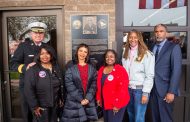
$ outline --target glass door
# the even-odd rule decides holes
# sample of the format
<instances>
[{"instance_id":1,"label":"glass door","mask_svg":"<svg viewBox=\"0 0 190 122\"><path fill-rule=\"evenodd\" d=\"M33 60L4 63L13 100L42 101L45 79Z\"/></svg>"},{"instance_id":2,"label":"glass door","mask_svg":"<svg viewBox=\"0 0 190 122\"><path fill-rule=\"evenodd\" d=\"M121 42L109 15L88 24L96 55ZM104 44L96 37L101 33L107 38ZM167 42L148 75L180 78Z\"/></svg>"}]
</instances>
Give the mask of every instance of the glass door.
<instances>
[{"instance_id":1,"label":"glass door","mask_svg":"<svg viewBox=\"0 0 190 122\"><path fill-rule=\"evenodd\" d=\"M2 122L3 118L3 112L2 99L2 93L1 90L2 92L1 86L2 82L1 75L2 71L1 73L1 68L0 71L0 122Z\"/></svg>"},{"instance_id":2,"label":"glass door","mask_svg":"<svg viewBox=\"0 0 190 122\"><path fill-rule=\"evenodd\" d=\"M18 46L26 38L28 38L28 30L27 25L32 22L38 21L46 23L48 27L44 42L48 43L54 47L56 51L58 56L58 60L60 64L64 62L63 59L63 50L64 44L62 40L63 40L62 34L63 36L62 25L62 9L54 9L52 10L39 10L17 11L11 11L3 12L2 22L3 34L3 58L3 71L5 83L5 100L6 105L2 105L6 107L6 117L5 117L7 122L19 122L22 120L20 100L19 89L19 73L14 71L11 71L9 66L10 60Z\"/></svg>"}]
</instances>

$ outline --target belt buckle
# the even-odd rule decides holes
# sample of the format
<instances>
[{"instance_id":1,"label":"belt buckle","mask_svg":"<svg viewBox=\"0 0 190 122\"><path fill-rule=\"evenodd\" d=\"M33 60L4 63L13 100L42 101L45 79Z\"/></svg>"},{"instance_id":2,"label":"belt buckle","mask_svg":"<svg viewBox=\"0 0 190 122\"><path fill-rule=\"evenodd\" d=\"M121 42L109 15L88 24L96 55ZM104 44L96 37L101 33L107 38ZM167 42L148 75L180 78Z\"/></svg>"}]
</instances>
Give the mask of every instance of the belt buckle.
<instances>
[{"instance_id":1,"label":"belt buckle","mask_svg":"<svg viewBox=\"0 0 190 122\"><path fill-rule=\"evenodd\" d=\"M142 89L144 87L141 85L136 85L136 89Z\"/></svg>"}]
</instances>

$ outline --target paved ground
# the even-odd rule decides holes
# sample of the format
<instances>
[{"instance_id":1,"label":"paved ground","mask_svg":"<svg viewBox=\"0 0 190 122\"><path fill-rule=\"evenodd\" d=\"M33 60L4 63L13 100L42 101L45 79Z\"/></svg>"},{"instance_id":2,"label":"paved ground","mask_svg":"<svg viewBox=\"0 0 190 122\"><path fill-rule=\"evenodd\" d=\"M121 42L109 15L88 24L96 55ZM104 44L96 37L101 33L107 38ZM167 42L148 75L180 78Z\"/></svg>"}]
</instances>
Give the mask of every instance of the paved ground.
<instances>
[{"instance_id":1,"label":"paved ground","mask_svg":"<svg viewBox=\"0 0 190 122\"><path fill-rule=\"evenodd\" d=\"M97 121L94 122L104 122L102 117L101 119L100 119Z\"/></svg>"}]
</instances>

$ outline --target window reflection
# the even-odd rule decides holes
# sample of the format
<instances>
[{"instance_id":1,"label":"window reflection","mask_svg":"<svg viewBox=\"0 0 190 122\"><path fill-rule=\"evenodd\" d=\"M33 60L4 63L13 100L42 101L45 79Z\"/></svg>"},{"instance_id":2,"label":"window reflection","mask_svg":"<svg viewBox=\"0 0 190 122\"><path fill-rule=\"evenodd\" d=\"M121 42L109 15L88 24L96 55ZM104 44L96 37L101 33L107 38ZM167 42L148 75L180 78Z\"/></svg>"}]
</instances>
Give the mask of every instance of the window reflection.
<instances>
[{"instance_id":1,"label":"window reflection","mask_svg":"<svg viewBox=\"0 0 190 122\"><path fill-rule=\"evenodd\" d=\"M167 0L162 0L160 4L155 4L153 3L157 0L146 0L146 3L141 3L145 0L123 0L124 2L124 26L155 26L155 25L160 23L167 24L173 26L186 26L187 24L187 1L189 0L182 0L184 1L176 0L171 1Z\"/></svg>"},{"instance_id":2,"label":"window reflection","mask_svg":"<svg viewBox=\"0 0 190 122\"><path fill-rule=\"evenodd\" d=\"M178 44L180 45L182 53L182 58L185 59L187 58L187 36L186 32L169 32L167 36L167 38L168 40ZM146 44L150 47L150 46L154 41L154 33L152 32L143 32L143 37Z\"/></svg>"},{"instance_id":3,"label":"window reflection","mask_svg":"<svg viewBox=\"0 0 190 122\"><path fill-rule=\"evenodd\" d=\"M167 36L167 38L169 41L173 41L175 43L179 44L181 48L182 53L182 57L183 59L187 59L187 33L185 32L169 32ZM144 41L147 45L149 47L153 44L155 40L154 37L154 33L152 32L142 32L143 37ZM125 45L125 41L126 43L128 33L124 33L124 36L123 41Z\"/></svg>"}]
</instances>

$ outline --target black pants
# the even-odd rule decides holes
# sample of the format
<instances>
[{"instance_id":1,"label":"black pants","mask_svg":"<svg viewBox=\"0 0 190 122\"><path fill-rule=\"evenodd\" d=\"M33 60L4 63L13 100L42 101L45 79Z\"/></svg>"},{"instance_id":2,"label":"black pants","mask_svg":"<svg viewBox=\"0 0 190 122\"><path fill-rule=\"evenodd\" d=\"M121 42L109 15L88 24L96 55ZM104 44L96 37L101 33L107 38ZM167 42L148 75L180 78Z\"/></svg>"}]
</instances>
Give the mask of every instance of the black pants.
<instances>
[{"instance_id":1,"label":"black pants","mask_svg":"<svg viewBox=\"0 0 190 122\"><path fill-rule=\"evenodd\" d=\"M104 122L122 122L126 108L126 106L122 108L120 108L119 112L118 112L114 114L113 111L114 110L103 110L103 112Z\"/></svg>"},{"instance_id":2,"label":"black pants","mask_svg":"<svg viewBox=\"0 0 190 122\"><path fill-rule=\"evenodd\" d=\"M155 87L154 90L153 88L151 94L150 98L150 102L152 114L152 121L155 122L173 122L173 114L174 102L170 103L167 103L164 99L163 97L160 97Z\"/></svg>"},{"instance_id":3,"label":"black pants","mask_svg":"<svg viewBox=\"0 0 190 122\"><path fill-rule=\"evenodd\" d=\"M33 116L28 104L25 97L24 92L24 88L20 86L19 90L20 90L21 105L22 116L23 118L23 122L32 122L32 120Z\"/></svg>"}]
</instances>

